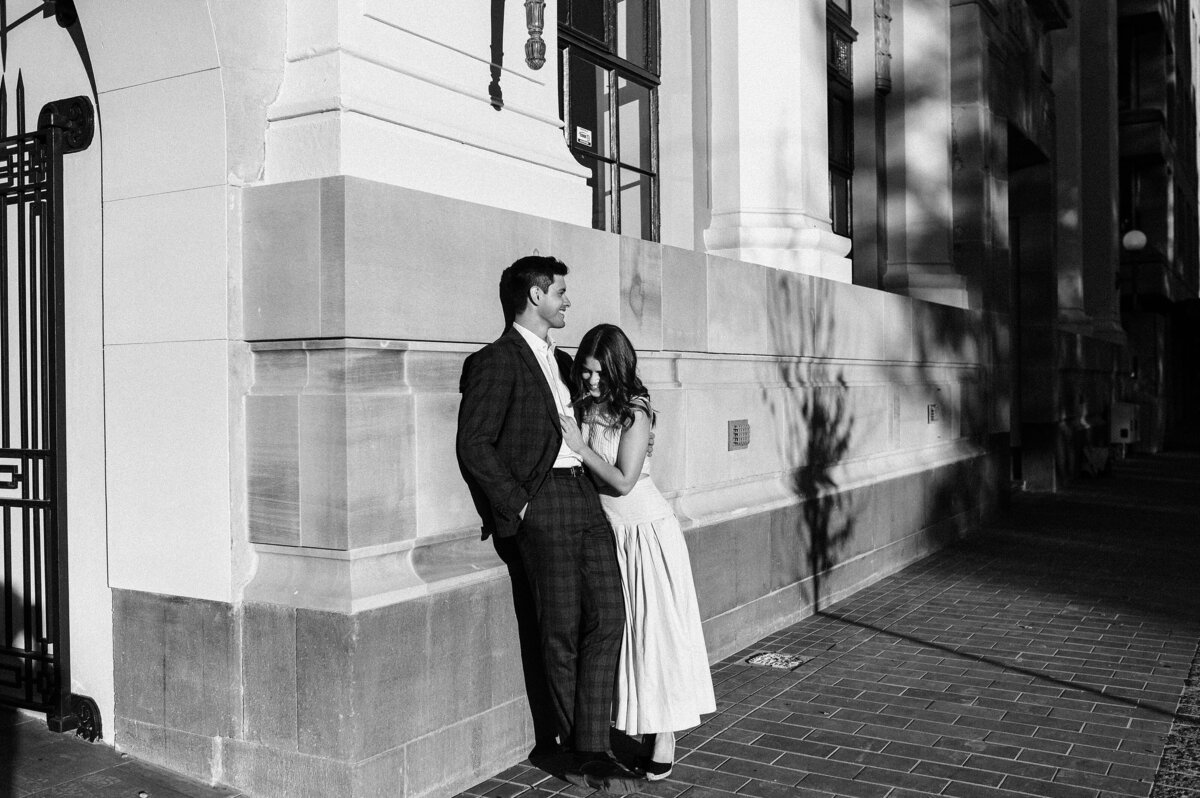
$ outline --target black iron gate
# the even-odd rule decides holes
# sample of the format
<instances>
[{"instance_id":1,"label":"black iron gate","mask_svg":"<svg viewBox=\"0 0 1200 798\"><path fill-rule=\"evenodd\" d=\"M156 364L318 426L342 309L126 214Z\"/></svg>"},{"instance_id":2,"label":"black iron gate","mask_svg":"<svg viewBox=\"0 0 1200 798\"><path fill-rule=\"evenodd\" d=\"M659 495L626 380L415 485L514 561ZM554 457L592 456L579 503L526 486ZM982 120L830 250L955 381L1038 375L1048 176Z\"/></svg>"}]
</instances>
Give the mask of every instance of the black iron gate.
<instances>
[{"instance_id":1,"label":"black iron gate","mask_svg":"<svg viewBox=\"0 0 1200 798\"><path fill-rule=\"evenodd\" d=\"M78 97L47 104L41 111L36 130L26 132L24 85L18 74L15 108L15 129L10 130L7 87L0 78L0 195L4 199L0 220L0 535L3 547L2 620L0 627L0 703L45 711L50 727L61 732L78 724L70 692L67 571L63 302L62 156L86 148L92 140L93 110L88 98Z\"/></svg>"}]
</instances>

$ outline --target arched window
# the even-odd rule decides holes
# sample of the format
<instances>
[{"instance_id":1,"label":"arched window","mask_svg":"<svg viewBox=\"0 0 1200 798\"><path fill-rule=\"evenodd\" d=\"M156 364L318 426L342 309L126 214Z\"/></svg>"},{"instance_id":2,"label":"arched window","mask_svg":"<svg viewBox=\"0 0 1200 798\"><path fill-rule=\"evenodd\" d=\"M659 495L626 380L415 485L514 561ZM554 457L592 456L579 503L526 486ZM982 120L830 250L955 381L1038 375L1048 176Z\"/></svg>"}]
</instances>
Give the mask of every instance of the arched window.
<instances>
[{"instance_id":1,"label":"arched window","mask_svg":"<svg viewBox=\"0 0 1200 798\"><path fill-rule=\"evenodd\" d=\"M657 95L659 76L658 0L558 0L559 40L560 107L569 147L577 160L591 170L590 184L593 198L593 227L649 240L659 240L658 192Z\"/></svg>"}]
</instances>

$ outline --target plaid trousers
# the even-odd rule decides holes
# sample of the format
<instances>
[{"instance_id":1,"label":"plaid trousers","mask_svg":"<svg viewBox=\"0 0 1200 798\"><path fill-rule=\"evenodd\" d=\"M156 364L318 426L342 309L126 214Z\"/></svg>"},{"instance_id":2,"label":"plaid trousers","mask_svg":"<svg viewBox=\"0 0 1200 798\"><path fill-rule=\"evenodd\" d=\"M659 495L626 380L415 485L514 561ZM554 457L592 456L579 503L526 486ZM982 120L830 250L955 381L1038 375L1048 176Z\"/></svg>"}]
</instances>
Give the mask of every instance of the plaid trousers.
<instances>
[{"instance_id":1,"label":"plaid trousers","mask_svg":"<svg viewBox=\"0 0 1200 798\"><path fill-rule=\"evenodd\" d=\"M538 615L547 680L563 743L579 751L593 752L608 750L614 685L624 628L625 614L621 578L612 531L589 477L580 468L577 477L552 473L529 505L515 540L531 584Z\"/></svg>"}]
</instances>

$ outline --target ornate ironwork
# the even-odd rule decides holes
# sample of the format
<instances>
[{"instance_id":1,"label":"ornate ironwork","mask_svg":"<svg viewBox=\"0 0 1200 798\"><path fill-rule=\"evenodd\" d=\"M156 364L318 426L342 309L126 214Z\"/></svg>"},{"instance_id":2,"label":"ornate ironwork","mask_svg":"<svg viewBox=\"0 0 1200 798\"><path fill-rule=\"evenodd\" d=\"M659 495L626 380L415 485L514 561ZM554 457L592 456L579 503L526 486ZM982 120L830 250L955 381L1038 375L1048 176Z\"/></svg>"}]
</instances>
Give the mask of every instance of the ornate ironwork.
<instances>
[{"instance_id":1,"label":"ornate ironwork","mask_svg":"<svg viewBox=\"0 0 1200 798\"><path fill-rule=\"evenodd\" d=\"M76 726L71 704L69 674L66 509L63 298L62 154L76 151L91 142L91 103L84 97L48 104L35 131L26 130L24 81L19 72L15 94L15 131L9 132L7 84L0 78L0 196L4 208L0 220L0 468L5 476L0 485L0 537L3 573L0 625L0 702L45 711L50 728L60 732Z\"/></svg>"},{"instance_id":2,"label":"ornate ironwork","mask_svg":"<svg viewBox=\"0 0 1200 798\"><path fill-rule=\"evenodd\" d=\"M837 73L848 80L852 80L852 40L836 32L832 36L832 50L830 54L830 64Z\"/></svg>"},{"instance_id":3,"label":"ornate ironwork","mask_svg":"<svg viewBox=\"0 0 1200 798\"><path fill-rule=\"evenodd\" d=\"M92 743L103 737L102 721L99 709L95 701L89 697L72 694L71 699L71 711L77 722L76 735Z\"/></svg>"},{"instance_id":4,"label":"ornate ironwork","mask_svg":"<svg viewBox=\"0 0 1200 798\"><path fill-rule=\"evenodd\" d=\"M41 132L53 128L61 131L63 140L61 154L69 154L85 150L91 143L94 133L94 112L90 100L82 95L45 104L40 113L38 127Z\"/></svg>"}]
</instances>

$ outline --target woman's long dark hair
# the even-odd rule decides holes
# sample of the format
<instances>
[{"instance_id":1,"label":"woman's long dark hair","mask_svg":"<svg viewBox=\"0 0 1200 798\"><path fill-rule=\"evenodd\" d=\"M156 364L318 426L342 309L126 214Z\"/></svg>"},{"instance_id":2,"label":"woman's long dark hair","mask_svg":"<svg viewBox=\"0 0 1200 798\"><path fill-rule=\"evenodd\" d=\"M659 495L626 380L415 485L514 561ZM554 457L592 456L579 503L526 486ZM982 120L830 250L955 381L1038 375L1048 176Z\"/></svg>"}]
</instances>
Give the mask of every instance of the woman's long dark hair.
<instances>
[{"instance_id":1,"label":"woman's long dark hair","mask_svg":"<svg viewBox=\"0 0 1200 798\"><path fill-rule=\"evenodd\" d=\"M606 402L614 424L625 430L632 425L637 408L653 416L649 403L649 394L637 374L637 356L628 338L619 327L609 324L600 324L588 331L583 337L574 360L571 375L573 402L577 417L581 420L597 405ZM591 396L582 375L585 358L594 358L601 366L600 395L598 399Z\"/></svg>"}]
</instances>

